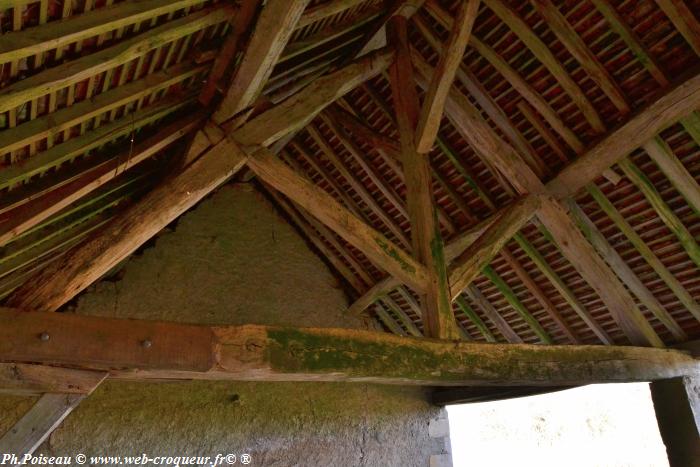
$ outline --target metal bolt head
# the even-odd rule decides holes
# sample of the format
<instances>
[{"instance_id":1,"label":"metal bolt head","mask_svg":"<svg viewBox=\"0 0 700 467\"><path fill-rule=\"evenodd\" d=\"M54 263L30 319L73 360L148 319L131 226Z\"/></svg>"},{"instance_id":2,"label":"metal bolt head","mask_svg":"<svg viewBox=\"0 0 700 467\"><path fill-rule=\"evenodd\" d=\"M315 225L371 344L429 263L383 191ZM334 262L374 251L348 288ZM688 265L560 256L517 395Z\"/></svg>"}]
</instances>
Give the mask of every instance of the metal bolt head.
<instances>
[{"instance_id":1,"label":"metal bolt head","mask_svg":"<svg viewBox=\"0 0 700 467\"><path fill-rule=\"evenodd\" d=\"M148 339L146 339L141 342L141 346L144 348L150 348L152 345L152 341Z\"/></svg>"},{"instance_id":2,"label":"metal bolt head","mask_svg":"<svg viewBox=\"0 0 700 467\"><path fill-rule=\"evenodd\" d=\"M50 335L46 332L42 332L39 337L41 341L47 341L50 339Z\"/></svg>"}]
</instances>

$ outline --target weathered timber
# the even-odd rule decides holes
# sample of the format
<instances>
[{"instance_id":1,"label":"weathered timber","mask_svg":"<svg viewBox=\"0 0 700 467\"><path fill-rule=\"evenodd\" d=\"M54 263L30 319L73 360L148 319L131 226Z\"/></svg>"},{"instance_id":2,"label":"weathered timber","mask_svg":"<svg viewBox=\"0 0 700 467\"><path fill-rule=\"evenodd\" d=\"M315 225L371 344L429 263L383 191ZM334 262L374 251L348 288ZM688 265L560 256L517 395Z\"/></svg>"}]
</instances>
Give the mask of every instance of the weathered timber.
<instances>
[{"instance_id":1,"label":"weathered timber","mask_svg":"<svg viewBox=\"0 0 700 467\"><path fill-rule=\"evenodd\" d=\"M552 339L539 323L531 314L518 298L507 283L501 278L491 266L486 266L483 270L484 276L489 279L506 299L511 306L528 325L537 336L543 344L554 344Z\"/></svg>"},{"instance_id":2,"label":"weathered timber","mask_svg":"<svg viewBox=\"0 0 700 467\"><path fill-rule=\"evenodd\" d=\"M444 105L467 46L481 0L468 0L460 6L439 61L435 69L422 106L417 128L415 145L418 153L426 153L430 151L437 135L442 117Z\"/></svg>"},{"instance_id":3,"label":"weathered timber","mask_svg":"<svg viewBox=\"0 0 700 467\"><path fill-rule=\"evenodd\" d=\"M482 309L485 315L496 327L509 343L523 343L522 338L514 331L510 325L493 306L483 294L480 289L473 284L470 284L465 291L465 294L477 305Z\"/></svg>"},{"instance_id":4,"label":"weathered timber","mask_svg":"<svg viewBox=\"0 0 700 467\"><path fill-rule=\"evenodd\" d=\"M292 170L266 149L260 148L252 153L247 163L250 169L265 182L286 195L367 255L370 260L402 281L419 290L423 289L426 283L425 268L383 235L370 227L351 213L327 193Z\"/></svg>"},{"instance_id":5,"label":"weathered timber","mask_svg":"<svg viewBox=\"0 0 700 467\"><path fill-rule=\"evenodd\" d=\"M265 85L294 30L296 24L310 0L269 0L264 4L241 62L237 68L231 85L225 97L212 117L217 124L224 122L254 102L259 95Z\"/></svg>"},{"instance_id":6,"label":"weathered timber","mask_svg":"<svg viewBox=\"0 0 700 467\"><path fill-rule=\"evenodd\" d=\"M637 113L618 128L610 133L564 169L560 174L547 184L548 191L558 198L562 199L573 195L597 178L604 170L619 162L635 149L655 137L659 132L693 111L700 106L700 75L697 75L668 90L668 91L645 108Z\"/></svg>"},{"instance_id":7,"label":"weathered timber","mask_svg":"<svg viewBox=\"0 0 700 467\"><path fill-rule=\"evenodd\" d=\"M687 340L688 336L653 294L643 284L637 276L580 207L575 202L571 201L566 204L579 228L608 264L614 268L616 274L647 309L671 332L675 339L681 342Z\"/></svg>"},{"instance_id":8,"label":"weathered timber","mask_svg":"<svg viewBox=\"0 0 700 467\"><path fill-rule=\"evenodd\" d=\"M255 146L259 145L268 146L286 134L300 130L322 110L339 98L365 81L372 78L387 68L394 58L394 51L387 49L382 49L369 54L334 72L319 78L301 91L282 102L278 105L252 119L245 125L233 133L233 137L244 146ZM226 123L222 128L227 129Z\"/></svg>"},{"instance_id":9,"label":"weathered timber","mask_svg":"<svg viewBox=\"0 0 700 467\"><path fill-rule=\"evenodd\" d=\"M110 5L78 15L73 16L60 22L25 29L21 31L5 33L0 41L0 63L5 63L63 47L73 43L111 31L148 20L202 3L204 0L135 0L124 4Z\"/></svg>"},{"instance_id":10,"label":"weathered timber","mask_svg":"<svg viewBox=\"0 0 700 467\"><path fill-rule=\"evenodd\" d=\"M532 3L546 21L548 25L566 48L603 91L622 114L630 113L630 107L622 91L611 75L600 62L557 8L550 0L533 0Z\"/></svg>"},{"instance_id":11,"label":"weathered timber","mask_svg":"<svg viewBox=\"0 0 700 467\"><path fill-rule=\"evenodd\" d=\"M171 174L163 183L147 194L136 204L128 208L88 241L73 248L68 253L27 281L9 296L7 303L33 310L54 311L103 275L167 225L238 171L245 164L246 156L237 151L235 146L225 140L224 144L219 144L190 165Z\"/></svg>"},{"instance_id":12,"label":"weathered timber","mask_svg":"<svg viewBox=\"0 0 700 467\"><path fill-rule=\"evenodd\" d=\"M210 125L197 134L185 159L195 161L179 172L181 177L173 174L169 182L159 187L112 222L110 226L94 235L86 244L77 247L31 277L8 297L8 303L20 304L29 309L55 310L101 276L187 209L230 177L244 164L244 159L234 155L222 128ZM364 57L346 67L324 77L295 96L255 118L234 132L231 136L251 146L274 142L288 132L299 128L336 99L388 66L394 52L381 50ZM198 153L206 154L195 160ZM36 284L41 284L40 290L34 288Z\"/></svg>"},{"instance_id":13,"label":"weathered timber","mask_svg":"<svg viewBox=\"0 0 700 467\"><path fill-rule=\"evenodd\" d=\"M226 86L223 82L229 70L236 61L242 45L244 43L262 0L247 0L239 4L239 7L232 21L232 29L218 53L207 79L200 92L199 100L204 106L208 106L218 91L225 92Z\"/></svg>"},{"instance_id":14,"label":"weathered timber","mask_svg":"<svg viewBox=\"0 0 700 467\"><path fill-rule=\"evenodd\" d=\"M645 151L667 177L672 184L683 196L696 213L700 215L700 186L684 165L673 153L670 147L659 136L642 145Z\"/></svg>"},{"instance_id":15,"label":"weathered timber","mask_svg":"<svg viewBox=\"0 0 700 467\"><path fill-rule=\"evenodd\" d=\"M686 309L694 316L696 320L700 321L700 304L697 303L692 296L656 255L629 223L596 185L591 184L587 187L587 191L600 206L603 211L614 223L617 227L627 238L634 247L655 272L676 296Z\"/></svg>"},{"instance_id":16,"label":"weathered timber","mask_svg":"<svg viewBox=\"0 0 700 467\"><path fill-rule=\"evenodd\" d=\"M135 379L190 378L283 381L353 381L441 386L525 384L532 385L583 384L598 382L650 381L692 374L698 371L700 362L679 350L610 346L559 346L482 344L402 337L362 330L277 327L253 325L233 326L203 326L162 322L16 311L0 312L0 361L46 363L108 371L110 376ZM52 337L42 341L38 336L45 332Z\"/></svg>"},{"instance_id":17,"label":"weathered timber","mask_svg":"<svg viewBox=\"0 0 700 467\"><path fill-rule=\"evenodd\" d=\"M646 175L635 165L629 159L625 159L619 162L620 167L628 178L643 194L658 215L676 237L696 266L700 269L700 247L694 237L683 223L668 205L664 201L661 195Z\"/></svg>"},{"instance_id":18,"label":"weathered timber","mask_svg":"<svg viewBox=\"0 0 700 467\"><path fill-rule=\"evenodd\" d=\"M546 295L544 292L506 246L500 253L510 267L516 274L516 275L529 291L537 300L547 313L560 328L572 343L578 343L579 340L576 334L563 317L557 308Z\"/></svg>"},{"instance_id":19,"label":"weathered timber","mask_svg":"<svg viewBox=\"0 0 700 467\"><path fill-rule=\"evenodd\" d=\"M7 111L33 99L39 98L99 73L104 72L132 60L139 58L155 48L207 27L226 21L234 12L233 7L222 3L170 22L127 40L76 60L64 63L12 84L0 90L0 112Z\"/></svg>"},{"instance_id":20,"label":"weathered timber","mask_svg":"<svg viewBox=\"0 0 700 467\"><path fill-rule=\"evenodd\" d=\"M326 17L335 15L341 12L351 8L363 2L365 0L332 0L307 9L296 24L296 28L299 29L309 25Z\"/></svg>"},{"instance_id":21,"label":"weathered timber","mask_svg":"<svg viewBox=\"0 0 700 467\"><path fill-rule=\"evenodd\" d=\"M514 10L502 0L483 0L486 5L521 39L534 55L550 72L583 113L587 120L596 131L601 132L605 131L605 127L595 108L580 88L546 45L532 30L524 20L520 18Z\"/></svg>"},{"instance_id":22,"label":"weathered timber","mask_svg":"<svg viewBox=\"0 0 700 467\"><path fill-rule=\"evenodd\" d=\"M542 201L539 195L526 195L508 209L484 231L482 235L477 239L456 258L450 266L450 272L451 298L456 298L480 273L483 268L488 265L503 247L533 216L537 211Z\"/></svg>"},{"instance_id":23,"label":"weathered timber","mask_svg":"<svg viewBox=\"0 0 700 467\"><path fill-rule=\"evenodd\" d=\"M90 371L20 363L0 363L0 394L7 394L27 396L48 393L79 394L87 395L107 376L102 372Z\"/></svg>"},{"instance_id":24,"label":"weathered timber","mask_svg":"<svg viewBox=\"0 0 700 467\"><path fill-rule=\"evenodd\" d=\"M670 19L678 31L688 43L698 56L700 54L700 23L696 18L694 14L683 0L655 0L658 5Z\"/></svg>"},{"instance_id":25,"label":"weathered timber","mask_svg":"<svg viewBox=\"0 0 700 467\"><path fill-rule=\"evenodd\" d=\"M21 460L17 464L9 461L9 465L18 466L23 465L21 459L28 454L32 454L48 437L86 396L79 394L44 394L33 406L0 440L0 452L9 455L14 455Z\"/></svg>"},{"instance_id":26,"label":"weathered timber","mask_svg":"<svg viewBox=\"0 0 700 467\"><path fill-rule=\"evenodd\" d=\"M557 245L565 257L569 258L573 266L596 292L606 304L610 313L623 330L632 343L638 345L652 345L658 347L663 347L663 343L644 316L632 297L620 280L597 253L575 225L562 206L551 198L547 198L543 202L538 213L538 217L555 239Z\"/></svg>"},{"instance_id":27,"label":"weathered timber","mask_svg":"<svg viewBox=\"0 0 700 467\"><path fill-rule=\"evenodd\" d=\"M389 70L391 89L396 113L395 118L398 126L401 151L401 157L407 191L406 197L411 227L411 236L414 253L419 262L425 265L427 275L421 300L424 312L423 319L427 336L438 338L458 338L459 335L451 305L443 242L440 234L432 188L432 182L427 154L423 154L417 149L418 137L416 132L419 118L420 106L412 69L407 30L407 19L397 15L388 22L388 34L391 42L396 49L396 59Z\"/></svg>"},{"instance_id":28,"label":"weathered timber","mask_svg":"<svg viewBox=\"0 0 700 467\"><path fill-rule=\"evenodd\" d=\"M94 166L78 177L66 184L5 214L0 214L0 246L6 244L14 238L32 228L77 200L117 177L126 170L156 154L195 129L203 122L205 117L201 111L166 126L156 134L135 145L127 151Z\"/></svg>"}]
</instances>

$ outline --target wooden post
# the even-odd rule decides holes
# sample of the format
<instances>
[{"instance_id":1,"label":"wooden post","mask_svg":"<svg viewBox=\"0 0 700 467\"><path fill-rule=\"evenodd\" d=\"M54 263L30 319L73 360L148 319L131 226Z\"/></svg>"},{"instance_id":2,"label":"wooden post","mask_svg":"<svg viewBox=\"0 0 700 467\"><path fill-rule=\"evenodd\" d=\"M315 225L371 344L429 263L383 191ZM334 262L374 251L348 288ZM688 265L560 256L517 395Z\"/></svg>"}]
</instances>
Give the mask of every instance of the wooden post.
<instances>
[{"instance_id":1,"label":"wooden post","mask_svg":"<svg viewBox=\"0 0 700 467\"><path fill-rule=\"evenodd\" d=\"M695 375L657 381L650 384L651 393L662 438L666 446L670 467L700 467L700 375Z\"/></svg>"},{"instance_id":2,"label":"wooden post","mask_svg":"<svg viewBox=\"0 0 700 467\"><path fill-rule=\"evenodd\" d=\"M414 253L418 260L426 265L428 276L425 292L421 297L425 314L424 319L426 335L430 337L453 339L460 339L451 305L443 243L439 229L433 197L428 155L419 153L416 146L416 132L419 116L419 102L414 80L410 53L407 36L407 20L401 16L396 16L390 21L388 30L391 41L396 49L396 58L390 69L390 80L400 138L402 162L407 190L407 203L411 224Z\"/></svg>"}]
</instances>

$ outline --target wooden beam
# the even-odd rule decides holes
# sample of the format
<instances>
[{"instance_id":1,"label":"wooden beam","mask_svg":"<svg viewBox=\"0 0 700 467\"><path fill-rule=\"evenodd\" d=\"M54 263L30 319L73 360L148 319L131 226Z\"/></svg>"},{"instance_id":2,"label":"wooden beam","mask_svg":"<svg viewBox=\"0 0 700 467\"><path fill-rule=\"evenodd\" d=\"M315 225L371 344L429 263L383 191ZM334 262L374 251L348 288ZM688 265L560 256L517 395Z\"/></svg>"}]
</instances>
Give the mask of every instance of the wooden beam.
<instances>
[{"instance_id":1,"label":"wooden beam","mask_svg":"<svg viewBox=\"0 0 700 467\"><path fill-rule=\"evenodd\" d=\"M669 83L668 77L666 76L658 62L642 44L632 28L627 24L625 20L608 0L591 0L598 11L603 15L613 31L625 42L639 62L645 67L654 78L662 87L666 87Z\"/></svg>"},{"instance_id":2,"label":"wooden beam","mask_svg":"<svg viewBox=\"0 0 700 467\"><path fill-rule=\"evenodd\" d=\"M154 135L137 144L123 153L95 165L78 177L54 190L23 204L16 209L0 215L0 246L5 244L96 189L115 178L126 170L153 156L198 127L205 119L204 113L199 112L180 119L167 126Z\"/></svg>"},{"instance_id":3,"label":"wooden beam","mask_svg":"<svg viewBox=\"0 0 700 467\"><path fill-rule=\"evenodd\" d=\"M287 381L354 381L438 386L461 385L498 385L522 383L530 385L583 384L601 382L649 381L691 374L698 371L700 362L679 350L606 346L561 346L481 344L395 336L386 333L357 330L278 327L254 325L232 326L203 326L151 321L92 317L82 315L9 311L0 313L0 361L46 363L107 371L114 377L132 379L164 378ZM37 336L47 333L51 338L43 341Z\"/></svg>"},{"instance_id":4,"label":"wooden beam","mask_svg":"<svg viewBox=\"0 0 700 467\"><path fill-rule=\"evenodd\" d=\"M131 135L136 130L159 120L193 102L194 96L185 97L181 96L170 96L129 116L104 125L39 153L20 164L13 164L0 172L0 189L6 188L48 171L59 166L65 162L85 154L89 151L98 148L111 141Z\"/></svg>"},{"instance_id":5,"label":"wooden beam","mask_svg":"<svg viewBox=\"0 0 700 467\"><path fill-rule=\"evenodd\" d=\"M227 20L234 12L233 6L221 3L169 22L120 43L74 61L67 62L16 82L0 90L0 112L8 111L34 99L50 94L75 83L128 62L146 54L164 43L171 42L200 30Z\"/></svg>"},{"instance_id":6,"label":"wooden beam","mask_svg":"<svg viewBox=\"0 0 700 467\"><path fill-rule=\"evenodd\" d=\"M604 67L553 3L549 0L532 0L532 3L546 22L548 26L586 72L607 96L616 108L624 115L630 113L630 107L621 89L609 72Z\"/></svg>"},{"instance_id":7,"label":"wooden beam","mask_svg":"<svg viewBox=\"0 0 700 467\"><path fill-rule=\"evenodd\" d=\"M19 462L8 461L8 465L19 466L24 465L23 459L27 454L31 455L48 437L86 396L78 394L44 394L33 406L0 440L0 452L6 455L15 456Z\"/></svg>"},{"instance_id":8,"label":"wooden beam","mask_svg":"<svg viewBox=\"0 0 700 467\"><path fill-rule=\"evenodd\" d=\"M505 259L510 268L516 273L516 275L529 291L537 300L546 312L565 334L571 343L578 343L579 339L576 334L563 317L557 308L546 295L544 291L539 286L520 263L506 247L501 252L501 256Z\"/></svg>"},{"instance_id":9,"label":"wooden beam","mask_svg":"<svg viewBox=\"0 0 700 467\"><path fill-rule=\"evenodd\" d=\"M496 272L491 266L485 266L482 271L485 277L493 283L497 289L525 323L529 326L542 343L550 345L554 343L548 334L531 314L518 298L507 283Z\"/></svg>"},{"instance_id":10,"label":"wooden beam","mask_svg":"<svg viewBox=\"0 0 700 467\"><path fill-rule=\"evenodd\" d=\"M447 264L451 263L483 234L487 228L500 218L506 210L511 209L510 204L493 215L467 230L454 237L444 248L445 260ZM348 310L355 314L360 314L380 297L387 294L398 287L400 282L390 276L377 283L369 290L354 302Z\"/></svg>"},{"instance_id":11,"label":"wooden beam","mask_svg":"<svg viewBox=\"0 0 700 467\"><path fill-rule=\"evenodd\" d=\"M8 297L8 303L16 303L30 309L55 310L100 277L178 216L234 174L244 165L246 156L235 151L221 129L215 126L199 132L188 154L188 160L194 159L197 153L206 152L189 166L172 174L168 180L150 193L136 205L127 210L87 242L72 249L60 259L32 276ZM388 65L394 53L383 50L369 55L305 88L302 92L259 116L234 132L231 136L251 146L274 142L280 137L311 119L327 105Z\"/></svg>"},{"instance_id":12,"label":"wooden beam","mask_svg":"<svg viewBox=\"0 0 700 467\"><path fill-rule=\"evenodd\" d=\"M559 203L548 197L543 202L538 213L538 217L555 239L558 247L579 273L601 298L606 305L609 312L634 345L652 345L658 347L663 347L663 343L639 309L634 300L623 284L588 242Z\"/></svg>"},{"instance_id":13,"label":"wooden beam","mask_svg":"<svg viewBox=\"0 0 700 467\"><path fill-rule=\"evenodd\" d=\"M678 217L672 209L666 204L661 195L646 174L627 158L619 162L619 166L628 178L639 190L643 194L658 216L675 236L695 265L700 269L700 248L693 235Z\"/></svg>"},{"instance_id":14,"label":"wooden beam","mask_svg":"<svg viewBox=\"0 0 700 467\"><path fill-rule=\"evenodd\" d=\"M530 105L536 109L557 133L577 152L583 150L583 144L573 132L565 124L545 99L504 59L491 47L472 35L470 39L470 46L491 64ZM431 1L426 4L426 9L433 18L449 30L452 26L454 19L435 1ZM427 23L424 27L420 28L428 40L434 36ZM424 22L417 17L414 21L419 25Z\"/></svg>"},{"instance_id":15,"label":"wooden beam","mask_svg":"<svg viewBox=\"0 0 700 467\"><path fill-rule=\"evenodd\" d=\"M163 183L147 194L136 204L128 208L90 240L71 249L68 253L19 287L8 298L7 303L33 310L54 311L95 281L184 212L238 171L245 164L246 156L236 151L236 147L225 140L223 144L218 145L187 167L172 174Z\"/></svg>"},{"instance_id":16,"label":"wooden beam","mask_svg":"<svg viewBox=\"0 0 700 467\"><path fill-rule=\"evenodd\" d=\"M237 58L244 40L248 38L249 31L262 0L246 0L238 4L238 9L234 17L231 22L231 30L224 43L219 50L209 75L200 92L199 99L200 103L204 106L208 106L218 91L225 92L227 86L222 83L232 65L236 63Z\"/></svg>"},{"instance_id":17,"label":"wooden beam","mask_svg":"<svg viewBox=\"0 0 700 467\"><path fill-rule=\"evenodd\" d=\"M365 0L332 0L307 9L296 24L296 29L300 29L311 24L327 17L335 15L356 6Z\"/></svg>"},{"instance_id":18,"label":"wooden beam","mask_svg":"<svg viewBox=\"0 0 700 467\"><path fill-rule=\"evenodd\" d=\"M697 75L668 90L661 96L609 134L569 165L547 185L548 191L559 199L571 196L593 181L606 169L619 162L635 149L656 137L659 132L700 107L700 75Z\"/></svg>"},{"instance_id":19,"label":"wooden beam","mask_svg":"<svg viewBox=\"0 0 700 467\"><path fill-rule=\"evenodd\" d=\"M228 92L212 117L217 124L224 122L254 102L261 92L286 46L297 22L301 16L309 0L268 0L263 7L256 24L250 40L241 62L237 68Z\"/></svg>"},{"instance_id":20,"label":"wooden beam","mask_svg":"<svg viewBox=\"0 0 700 467\"><path fill-rule=\"evenodd\" d=\"M250 120L246 125L235 131L234 138L244 146L268 146L286 134L300 130L308 124L321 110L365 81L372 78L387 68L394 58L394 50L386 49L380 49L363 57L336 71L320 78L299 92L267 111ZM228 131L233 131L224 123L223 128Z\"/></svg>"},{"instance_id":21,"label":"wooden beam","mask_svg":"<svg viewBox=\"0 0 700 467\"><path fill-rule=\"evenodd\" d=\"M397 279L391 276L390 276L378 282L368 290L359 298L353 302L351 306L348 308L347 313L354 315L358 315L365 311L370 306L382 297L387 295L387 294L401 285L401 282Z\"/></svg>"},{"instance_id":22,"label":"wooden beam","mask_svg":"<svg viewBox=\"0 0 700 467\"><path fill-rule=\"evenodd\" d=\"M582 209L574 201L569 201L567 205L572 216L579 228L607 263L614 268L616 273L630 290L639 300L671 333L675 339L681 342L687 340L688 336L653 294L643 284L634 272L617 252Z\"/></svg>"},{"instance_id":23,"label":"wooden beam","mask_svg":"<svg viewBox=\"0 0 700 467\"><path fill-rule=\"evenodd\" d=\"M650 345L663 346L662 342L644 317L631 296L619 279L585 239L556 199L549 194L548 190L515 150L501 139L495 133L481 117L465 96L453 89L449 94L446 106L448 116L458 130L475 150L487 156L498 170L506 176L520 193L547 194L538 212L538 217L547 227L564 255L604 301L613 317L633 343L640 345ZM422 84L430 73L430 67L415 53L414 60L422 77Z\"/></svg>"},{"instance_id":24,"label":"wooden beam","mask_svg":"<svg viewBox=\"0 0 700 467\"><path fill-rule=\"evenodd\" d=\"M85 395L90 394L95 387L105 378L104 372L98 372L20 363L0 363L0 394L8 394L26 396L36 395L46 393L55 393Z\"/></svg>"},{"instance_id":25,"label":"wooden beam","mask_svg":"<svg viewBox=\"0 0 700 467\"><path fill-rule=\"evenodd\" d=\"M459 335L448 293L449 286L442 242L433 195L428 156L419 152L416 146L416 127L419 116L419 101L414 79L408 42L407 21L402 15L390 19L388 31L389 40L396 49L396 59L390 68L390 82L401 146L401 157L407 194L406 194L414 253L419 261L425 265L427 276L421 299L424 314L423 319L427 337L458 339Z\"/></svg>"},{"instance_id":26,"label":"wooden beam","mask_svg":"<svg viewBox=\"0 0 700 467\"><path fill-rule=\"evenodd\" d=\"M601 208L617 227L621 231L647 263L677 297L682 305L694 316L696 320L700 321L700 304L697 303L692 296L656 255L653 251L622 215L595 184L590 184L587 188L588 192Z\"/></svg>"},{"instance_id":27,"label":"wooden beam","mask_svg":"<svg viewBox=\"0 0 700 467\"><path fill-rule=\"evenodd\" d=\"M508 342L518 344L523 343L522 338L514 331L510 325L500 314L477 287L473 284L470 284L465 291L465 294L477 305L482 309L485 315L496 327Z\"/></svg>"},{"instance_id":28,"label":"wooden beam","mask_svg":"<svg viewBox=\"0 0 700 467\"><path fill-rule=\"evenodd\" d=\"M460 66L465 51L470 38L472 28L478 12L480 0L468 0L460 6L446 43L434 72L423 102L416 132L416 147L419 153L428 153L432 148L439 129L444 107L448 92L452 85L457 71Z\"/></svg>"},{"instance_id":29,"label":"wooden beam","mask_svg":"<svg viewBox=\"0 0 700 467\"><path fill-rule=\"evenodd\" d=\"M354 246L362 251L375 264L409 285L419 290L424 289L427 280L425 268L383 235L370 227L347 210L331 196L314 184L304 179L266 149L262 148L252 153L247 166L261 179L285 195L308 211Z\"/></svg>"},{"instance_id":30,"label":"wooden beam","mask_svg":"<svg viewBox=\"0 0 700 467\"><path fill-rule=\"evenodd\" d=\"M689 172L682 162L678 159L664 140L657 136L643 145L645 151L667 177L671 183L683 196L696 213L700 214L700 186L693 176Z\"/></svg>"},{"instance_id":31,"label":"wooden beam","mask_svg":"<svg viewBox=\"0 0 700 467\"><path fill-rule=\"evenodd\" d=\"M700 23L695 17L693 13L683 0L656 0L657 4L668 17L681 35L687 42L697 55L700 55Z\"/></svg>"},{"instance_id":32,"label":"wooden beam","mask_svg":"<svg viewBox=\"0 0 700 467\"><path fill-rule=\"evenodd\" d=\"M450 266L450 294L453 300L472 282L516 233L535 215L541 204L542 200L540 196L534 195L526 195L508 209L485 230L483 234L459 255Z\"/></svg>"},{"instance_id":33,"label":"wooden beam","mask_svg":"<svg viewBox=\"0 0 700 467\"><path fill-rule=\"evenodd\" d=\"M595 108L578 85L574 81L563 66L556 58L543 41L533 32L525 21L508 5L502 0L483 0L486 5L513 31L530 50L535 57L546 67L581 111L589 123L596 131L601 133L605 131L605 127Z\"/></svg>"},{"instance_id":34,"label":"wooden beam","mask_svg":"<svg viewBox=\"0 0 700 467\"><path fill-rule=\"evenodd\" d=\"M143 78L117 87L46 115L34 119L10 129L3 130L0 134L0 147L5 153L17 150L46 138L52 138L73 127L101 115L132 103L142 98L194 77L204 72L209 64L195 65L188 63L182 63L149 75Z\"/></svg>"},{"instance_id":35,"label":"wooden beam","mask_svg":"<svg viewBox=\"0 0 700 467\"><path fill-rule=\"evenodd\" d=\"M556 273L542 255L520 234L516 234L514 238L520 247L538 268L581 319L594 333L604 344L613 345L614 341L602 327L593 317L564 282Z\"/></svg>"},{"instance_id":36,"label":"wooden beam","mask_svg":"<svg viewBox=\"0 0 700 467\"><path fill-rule=\"evenodd\" d=\"M6 63L57 49L111 31L148 20L202 3L203 0L144 0L124 4L110 5L67 18L59 23L42 25L3 35L0 41L0 63Z\"/></svg>"}]
</instances>

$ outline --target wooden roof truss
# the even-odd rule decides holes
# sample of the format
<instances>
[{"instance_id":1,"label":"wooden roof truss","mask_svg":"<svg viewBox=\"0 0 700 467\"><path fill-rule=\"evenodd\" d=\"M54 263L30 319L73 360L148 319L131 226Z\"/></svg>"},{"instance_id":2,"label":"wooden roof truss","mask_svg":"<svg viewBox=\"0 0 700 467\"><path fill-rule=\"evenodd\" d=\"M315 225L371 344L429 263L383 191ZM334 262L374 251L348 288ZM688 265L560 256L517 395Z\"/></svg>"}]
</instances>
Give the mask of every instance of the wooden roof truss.
<instances>
[{"instance_id":1,"label":"wooden roof truss","mask_svg":"<svg viewBox=\"0 0 700 467\"><path fill-rule=\"evenodd\" d=\"M494 384L580 384L584 382L665 378L698 369L694 359L678 351L618 347L626 344L662 348L700 336L700 117L695 113L700 105L700 5L693 1L526 0L408 1L348 0L176 0L15 0L0 3L0 162L0 299L14 311L2 312L0 381L13 391L87 394L106 377L365 380L435 385ZM38 313L56 311L117 266L189 208L234 176L252 178L341 278L355 300L347 312L375 317L389 333L244 327L215 328L80 318ZM79 400L46 397L37 413L52 410L58 423ZM101 344L70 338L84 326L102 329L109 337ZM492 363L512 358L549 362L546 376L532 363L517 370ZM188 357L177 352L173 336L186 336L194 351ZM74 383L72 392L54 382L57 370ZM252 339L259 343L245 356L232 349ZM386 359L342 357L370 349ZM316 344L333 353L332 363L325 364ZM41 366L47 363L73 367L66 370ZM21 368L24 379L7 377Z\"/></svg>"}]
</instances>

